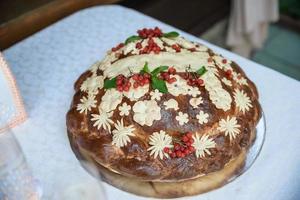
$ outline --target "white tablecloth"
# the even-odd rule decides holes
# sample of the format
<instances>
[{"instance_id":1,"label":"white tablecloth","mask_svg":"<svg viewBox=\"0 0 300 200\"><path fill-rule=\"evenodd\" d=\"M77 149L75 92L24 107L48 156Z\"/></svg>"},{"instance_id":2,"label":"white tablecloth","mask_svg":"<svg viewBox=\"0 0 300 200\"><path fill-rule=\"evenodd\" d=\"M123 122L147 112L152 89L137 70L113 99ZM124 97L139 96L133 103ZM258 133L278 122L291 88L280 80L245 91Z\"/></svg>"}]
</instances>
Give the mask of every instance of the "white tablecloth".
<instances>
[{"instance_id":1,"label":"white tablecloth","mask_svg":"<svg viewBox=\"0 0 300 200\"><path fill-rule=\"evenodd\" d=\"M57 184L63 178L67 178L71 175L81 176L86 173L79 165L69 146L66 131L65 118L73 93L73 83L82 72L95 61L104 57L105 51L134 33L138 28L159 26L166 31L175 30L172 27L132 10L117 6L99 6L78 12L64 19L6 50L4 54L12 68L18 82L29 116L29 120L14 130L24 150L26 156L37 178L41 181L44 188L44 199L51 199L51 195L57 191ZM235 61L245 70L247 74L257 85L260 95L260 101L266 115L267 127L267 137L262 152L252 167L244 174L233 182L217 190L191 198L203 200L234 199L260 199L283 200L300 199L300 82L222 49L183 32L179 31L184 37L204 43L216 51ZM119 190L105 184L109 200L128 199L144 199Z\"/></svg>"}]
</instances>

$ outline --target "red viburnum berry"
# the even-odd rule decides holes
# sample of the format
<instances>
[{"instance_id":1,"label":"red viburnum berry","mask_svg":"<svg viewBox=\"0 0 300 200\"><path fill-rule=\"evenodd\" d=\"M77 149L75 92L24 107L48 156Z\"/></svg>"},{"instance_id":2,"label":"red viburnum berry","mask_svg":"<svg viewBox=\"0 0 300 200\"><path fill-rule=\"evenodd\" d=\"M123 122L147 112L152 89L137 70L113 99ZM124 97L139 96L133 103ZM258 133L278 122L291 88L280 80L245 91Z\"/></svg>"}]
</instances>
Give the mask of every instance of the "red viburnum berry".
<instances>
[{"instance_id":1,"label":"red viburnum berry","mask_svg":"<svg viewBox=\"0 0 300 200\"><path fill-rule=\"evenodd\" d=\"M182 141L185 142L189 141L189 139L185 134L182 138Z\"/></svg>"},{"instance_id":2,"label":"red viburnum berry","mask_svg":"<svg viewBox=\"0 0 300 200\"><path fill-rule=\"evenodd\" d=\"M229 68L225 73L225 75L229 78L233 77L232 76L232 72Z\"/></svg>"},{"instance_id":3,"label":"red viburnum berry","mask_svg":"<svg viewBox=\"0 0 300 200\"><path fill-rule=\"evenodd\" d=\"M133 86L134 88L138 88L139 85L138 82L134 82Z\"/></svg>"},{"instance_id":4,"label":"red viburnum berry","mask_svg":"<svg viewBox=\"0 0 300 200\"><path fill-rule=\"evenodd\" d=\"M174 144L174 148L177 152L177 150L180 150L180 144L176 143Z\"/></svg>"},{"instance_id":5,"label":"red viburnum berry","mask_svg":"<svg viewBox=\"0 0 300 200\"><path fill-rule=\"evenodd\" d=\"M121 85L123 81L121 79L117 79L116 82L117 85Z\"/></svg>"},{"instance_id":6,"label":"red viburnum berry","mask_svg":"<svg viewBox=\"0 0 300 200\"><path fill-rule=\"evenodd\" d=\"M192 132L187 132L186 135L188 138L192 138L193 135Z\"/></svg>"},{"instance_id":7,"label":"red viburnum berry","mask_svg":"<svg viewBox=\"0 0 300 200\"><path fill-rule=\"evenodd\" d=\"M117 85L117 90L121 92L123 91L123 87L119 85L118 87Z\"/></svg>"},{"instance_id":8,"label":"red viburnum berry","mask_svg":"<svg viewBox=\"0 0 300 200\"><path fill-rule=\"evenodd\" d=\"M181 157L182 156L182 152L178 150L176 151L175 152L177 157Z\"/></svg>"},{"instance_id":9,"label":"red viburnum berry","mask_svg":"<svg viewBox=\"0 0 300 200\"><path fill-rule=\"evenodd\" d=\"M176 69L174 67L170 67L168 70L168 73L174 75L176 73Z\"/></svg>"},{"instance_id":10,"label":"red viburnum berry","mask_svg":"<svg viewBox=\"0 0 300 200\"><path fill-rule=\"evenodd\" d=\"M145 79L145 84L149 84L150 82L150 80L149 79Z\"/></svg>"},{"instance_id":11,"label":"red viburnum berry","mask_svg":"<svg viewBox=\"0 0 300 200\"><path fill-rule=\"evenodd\" d=\"M194 139L192 138L190 138L189 141L191 144L194 143Z\"/></svg>"},{"instance_id":12,"label":"red viburnum berry","mask_svg":"<svg viewBox=\"0 0 300 200\"><path fill-rule=\"evenodd\" d=\"M170 85L171 84L177 81L177 79L175 77L173 77L171 78L167 81Z\"/></svg>"},{"instance_id":13,"label":"red viburnum berry","mask_svg":"<svg viewBox=\"0 0 300 200\"><path fill-rule=\"evenodd\" d=\"M166 147L162 150L166 153L170 152L169 151L169 148L167 147Z\"/></svg>"},{"instance_id":14,"label":"red viburnum berry","mask_svg":"<svg viewBox=\"0 0 300 200\"><path fill-rule=\"evenodd\" d=\"M189 148L190 152L194 152L195 150L196 149L192 146L187 147Z\"/></svg>"},{"instance_id":15,"label":"red viburnum berry","mask_svg":"<svg viewBox=\"0 0 300 200\"><path fill-rule=\"evenodd\" d=\"M137 49L141 49L142 47L142 45L139 41L137 44L136 42L136 47Z\"/></svg>"},{"instance_id":16,"label":"red viburnum berry","mask_svg":"<svg viewBox=\"0 0 300 200\"><path fill-rule=\"evenodd\" d=\"M172 157L170 158L175 158L176 157L176 153L174 152L172 152L170 156Z\"/></svg>"},{"instance_id":17,"label":"red viburnum berry","mask_svg":"<svg viewBox=\"0 0 300 200\"><path fill-rule=\"evenodd\" d=\"M114 46L111 50L114 52L125 46L124 43L122 43L118 44L115 48Z\"/></svg>"},{"instance_id":18,"label":"red viburnum berry","mask_svg":"<svg viewBox=\"0 0 300 200\"><path fill-rule=\"evenodd\" d=\"M202 86L204 82L202 79L197 79L197 82L198 86Z\"/></svg>"},{"instance_id":19,"label":"red viburnum berry","mask_svg":"<svg viewBox=\"0 0 300 200\"><path fill-rule=\"evenodd\" d=\"M188 155L190 153L189 149L185 148L187 149L184 149L184 154Z\"/></svg>"}]
</instances>

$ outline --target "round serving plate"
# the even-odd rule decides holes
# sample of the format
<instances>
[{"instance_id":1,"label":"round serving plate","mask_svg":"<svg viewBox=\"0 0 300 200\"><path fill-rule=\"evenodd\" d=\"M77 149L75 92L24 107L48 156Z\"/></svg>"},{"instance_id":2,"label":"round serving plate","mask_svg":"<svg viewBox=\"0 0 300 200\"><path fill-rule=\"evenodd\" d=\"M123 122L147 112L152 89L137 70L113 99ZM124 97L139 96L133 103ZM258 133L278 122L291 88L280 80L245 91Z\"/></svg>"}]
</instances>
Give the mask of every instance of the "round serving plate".
<instances>
[{"instance_id":1,"label":"round serving plate","mask_svg":"<svg viewBox=\"0 0 300 200\"><path fill-rule=\"evenodd\" d=\"M262 116L258 123L256 127L256 137L254 142L250 148L249 149L246 158L244 166L237 174L231 177L228 181L228 182L232 182L233 181L240 176L246 172L253 164L259 155L263 146L265 140L266 134L266 120L263 110L262 112Z\"/></svg>"}]
</instances>

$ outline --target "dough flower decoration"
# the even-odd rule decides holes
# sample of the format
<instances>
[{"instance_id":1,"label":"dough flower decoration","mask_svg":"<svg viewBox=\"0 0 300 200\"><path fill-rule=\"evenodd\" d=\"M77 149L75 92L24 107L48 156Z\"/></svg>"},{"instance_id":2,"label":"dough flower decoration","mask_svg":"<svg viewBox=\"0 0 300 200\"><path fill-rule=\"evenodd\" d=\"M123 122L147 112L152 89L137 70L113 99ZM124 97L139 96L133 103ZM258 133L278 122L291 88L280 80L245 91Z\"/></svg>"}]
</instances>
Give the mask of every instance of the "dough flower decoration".
<instances>
[{"instance_id":1,"label":"dough flower decoration","mask_svg":"<svg viewBox=\"0 0 300 200\"><path fill-rule=\"evenodd\" d=\"M241 112L245 113L245 111L248 111L252 106L250 99L247 95L243 90L235 89L234 94L234 98L236 105Z\"/></svg>"},{"instance_id":2,"label":"dough flower decoration","mask_svg":"<svg viewBox=\"0 0 300 200\"><path fill-rule=\"evenodd\" d=\"M171 148L173 147L172 142L172 137L165 133L166 132L161 130L160 132L155 132L150 136L150 140L149 144L152 146L147 149L149 152L150 150L150 156L154 155L154 158L157 158L159 156L160 159L162 159L165 157L169 157L168 153L164 152L164 149L167 148Z\"/></svg>"},{"instance_id":3,"label":"dough flower decoration","mask_svg":"<svg viewBox=\"0 0 300 200\"><path fill-rule=\"evenodd\" d=\"M121 121L117 121L115 125L115 129L112 131L113 135L113 137L112 144L117 146L118 147L123 147L125 146L131 141L129 136L134 136L134 134L133 132L135 129L133 125L128 126L124 126L124 123L122 118Z\"/></svg>"},{"instance_id":4,"label":"dough flower decoration","mask_svg":"<svg viewBox=\"0 0 300 200\"><path fill-rule=\"evenodd\" d=\"M210 74L217 76L219 76L217 68L213 66L206 66L207 73Z\"/></svg>"},{"instance_id":5,"label":"dough flower decoration","mask_svg":"<svg viewBox=\"0 0 300 200\"><path fill-rule=\"evenodd\" d=\"M226 119L222 119L219 121L219 125L218 130L223 131L225 134L225 136L229 136L231 142L240 132L240 129L239 131L240 126L237 122L236 117L234 117L230 118L228 115Z\"/></svg>"},{"instance_id":6,"label":"dough flower decoration","mask_svg":"<svg viewBox=\"0 0 300 200\"><path fill-rule=\"evenodd\" d=\"M160 92L158 91L160 90L156 89L155 90L150 92L151 98L151 100L159 100L157 101L161 100L161 96L164 95Z\"/></svg>"},{"instance_id":7,"label":"dough flower decoration","mask_svg":"<svg viewBox=\"0 0 300 200\"><path fill-rule=\"evenodd\" d=\"M152 125L154 120L159 120L161 119L161 115L160 111L161 109L157 104L157 102L153 100L148 100L150 101L144 100L146 101L139 101L134 104L133 107L134 114L133 119L138 123L143 126L144 125L150 126Z\"/></svg>"},{"instance_id":8,"label":"dough flower decoration","mask_svg":"<svg viewBox=\"0 0 300 200\"><path fill-rule=\"evenodd\" d=\"M100 105L100 107L103 111L108 112L112 111L122 102L123 94L115 89L113 89L106 91L106 92L102 97Z\"/></svg>"},{"instance_id":9,"label":"dough flower decoration","mask_svg":"<svg viewBox=\"0 0 300 200\"><path fill-rule=\"evenodd\" d=\"M197 108L202 102L203 104L203 100L202 97L199 97L195 98L191 98L189 101L190 105L194 108Z\"/></svg>"},{"instance_id":10,"label":"dough flower decoration","mask_svg":"<svg viewBox=\"0 0 300 200\"><path fill-rule=\"evenodd\" d=\"M167 86L169 93L173 95L174 96L178 96L182 94L182 95L186 95L188 92L189 87L191 87L186 83L188 82L179 76L177 75L172 75L171 78L174 78L178 81L171 83L167 83Z\"/></svg>"},{"instance_id":11,"label":"dough flower decoration","mask_svg":"<svg viewBox=\"0 0 300 200\"><path fill-rule=\"evenodd\" d=\"M140 98L144 96L149 90L149 84L142 85L136 86L136 81L135 83L133 79L130 79L129 81L130 85L134 86L130 88L129 87L128 91L123 91L124 96L125 96L131 100L132 101L136 101Z\"/></svg>"},{"instance_id":12,"label":"dough flower decoration","mask_svg":"<svg viewBox=\"0 0 300 200\"><path fill-rule=\"evenodd\" d=\"M87 114L87 111L91 111L92 108L97 106L96 105L97 101L95 100L95 96L93 95L88 95L86 98L85 96L80 99L80 103L77 106L77 111L78 109L79 113L83 113Z\"/></svg>"},{"instance_id":13,"label":"dough flower decoration","mask_svg":"<svg viewBox=\"0 0 300 200\"><path fill-rule=\"evenodd\" d=\"M175 111L179 109L178 104L178 102L174 99L169 99L169 100L164 102L163 104L164 104L166 110L170 109L174 109Z\"/></svg>"},{"instance_id":14,"label":"dough flower decoration","mask_svg":"<svg viewBox=\"0 0 300 200\"><path fill-rule=\"evenodd\" d=\"M237 82L238 84L243 85L248 85L247 80L243 77L242 76L240 73L232 72L232 76L233 80Z\"/></svg>"},{"instance_id":15,"label":"dough flower decoration","mask_svg":"<svg viewBox=\"0 0 300 200\"><path fill-rule=\"evenodd\" d=\"M182 125L183 125L189 121L188 118L188 114L187 113L179 112L177 116L175 118L181 126Z\"/></svg>"},{"instance_id":16,"label":"dough flower decoration","mask_svg":"<svg viewBox=\"0 0 300 200\"><path fill-rule=\"evenodd\" d=\"M129 114L130 109L131 111L131 106L129 105L125 102L120 106L119 105L119 109L120 113L119 111L120 116L128 116Z\"/></svg>"},{"instance_id":17,"label":"dough flower decoration","mask_svg":"<svg viewBox=\"0 0 300 200\"><path fill-rule=\"evenodd\" d=\"M93 76L88 78L82 83L82 84L80 88L81 91L88 92L90 94L92 94L97 93L98 89L102 89L103 87L104 81L104 77L102 76Z\"/></svg>"},{"instance_id":18,"label":"dough flower decoration","mask_svg":"<svg viewBox=\"0 0 300 200\"><path fill-rule=\"evenodd\" d=\"M226 85L231 87L232 85L231 81L228 79L224 77L223 79L222 77L222 82Z\"/></svg>"},{"instance_id":19,"label":"dough flower decoration","mask_svg":"<svg viewBox=\"0 0 300 200\"><path fill-rule=\"evenodd\" d=\"M199 91L198 87L188 87L188 93L187 91L188 95L189 95L193 97L196 97L202 93Z\"/></svg>"},{"instance_id":20,"label":"dough flower decoration","mask_svg":"<svg viewBox=\"0 0 300 200\"><path fill-rule=\"evenodd\" d=\"M92 114L91 117L92 115L91 121L95 121L94 122L93 126L98 128L99 130L102 126L103 129L108 130L109 133L111 133L111 124L115 123L110 119L112 117L113 113L114 112L106 112L100 109L100 107L97 109L99 110L99 114Z\"/></svg>"},{"instance_id":21,"label":"dough flower decoration","mask_svg":"<svg viewBox=\"0 0 300 200\"><path fill-rule=\"evenodd\" d=\"M204 124L208 122L208 118L210 116L208 114L202 111L200 111L199 114L196 115L196 117L198 120L199 124Z\"/></svg>"},{"instance_id":22,"label":"dough flower decoration","mask_svg":"<svg viewBox=\"0 0 300 200\"><path fill-rule=\"evenodd\" d=\"M93 74L97 74L96 73L99 68L99 66L103 63L100 61L98 61L93 64L92 65L89 69Z\"/></svg>"},{"instance_id":23,"label":"dough flower decoration","mask_svg":"<svg viewBox=\"0 0 300 200\"><path fill-rule=\"evenodd\" d=\"M195 149L195 154L197 158L201 158L205 157L206 154L211 155L210 150L211 148L215 148L216 144L211 137L210 139L208 135L204 135L200 138L198 134L197 133L193 136L194 142L192 145Z\"/></svg>"}]
</instances>

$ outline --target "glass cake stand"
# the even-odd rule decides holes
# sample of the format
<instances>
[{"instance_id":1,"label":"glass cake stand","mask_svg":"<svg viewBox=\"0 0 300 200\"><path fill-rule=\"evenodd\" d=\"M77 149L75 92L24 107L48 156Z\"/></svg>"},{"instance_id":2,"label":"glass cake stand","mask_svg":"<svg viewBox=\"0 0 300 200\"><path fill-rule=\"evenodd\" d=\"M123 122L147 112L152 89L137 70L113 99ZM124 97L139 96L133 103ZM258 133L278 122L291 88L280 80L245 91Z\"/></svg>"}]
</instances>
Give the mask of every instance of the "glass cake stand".
<instances>
[{"instance_id":1,"label":"glass cake stand","mask_svg":"<svg viewBox=\"0 0 300 200\"><path fill-rule=\"evenodd\" d=\"M258 123L256 127L256 137L254 142L247 152L246 158L244 166L236 175L231 177L228 181L227 183L234 181L236 179L247 171L253 164L259 155L263 146L265 140L266 134L266 120L263 110L262 112L262 116Z\"/></svg>"}]
</instances>

